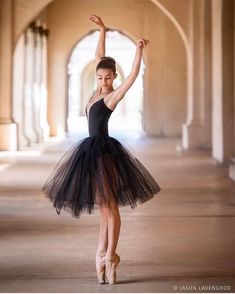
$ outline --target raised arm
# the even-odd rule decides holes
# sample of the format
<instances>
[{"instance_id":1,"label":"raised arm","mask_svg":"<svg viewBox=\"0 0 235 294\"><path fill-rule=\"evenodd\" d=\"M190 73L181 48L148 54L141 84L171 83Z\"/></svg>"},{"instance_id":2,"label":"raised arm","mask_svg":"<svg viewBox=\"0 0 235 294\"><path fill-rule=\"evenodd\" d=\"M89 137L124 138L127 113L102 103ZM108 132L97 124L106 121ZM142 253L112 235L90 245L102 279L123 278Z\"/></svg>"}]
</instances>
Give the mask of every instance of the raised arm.
<instances>
[{"instance_id":1,"label":"raised arm","mask_svg":"<svg viewBox=\"0 0 235 294\"><path fill-rule=\"evenodd\" d=\"M101 57L105 56L105 42L106 32L106 28L100 17L99 17L95 15L91 15L90 14L89 19L99 27L100 31L99 39L98 42L97 47L95 53L95 57L96 65L97 65L101 58Z\"/></svg>"},{"instance_id":2,"label":"raised arm","mask_svg":"<svg viewBox=\"0 0 235 294\"><path fill-rule=\"evenodd\" d=\"M136 51L133 63L131 72L122 83L120 86L115 89L112 93L112 100L113 104L117 104L124 96L128 89L129 89L136 79L139 73L142 55L143 48L149 43L149 41L144 39L139 39L136 47Z\"/></svg>"}]
</instances>

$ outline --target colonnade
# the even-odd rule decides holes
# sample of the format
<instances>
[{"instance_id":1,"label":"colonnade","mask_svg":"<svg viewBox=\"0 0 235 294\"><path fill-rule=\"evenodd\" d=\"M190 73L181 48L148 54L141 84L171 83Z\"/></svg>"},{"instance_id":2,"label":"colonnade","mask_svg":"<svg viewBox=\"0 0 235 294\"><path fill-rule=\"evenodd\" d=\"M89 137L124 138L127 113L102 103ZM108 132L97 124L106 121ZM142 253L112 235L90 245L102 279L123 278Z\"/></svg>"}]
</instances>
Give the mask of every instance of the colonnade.
<instances>
[{"instance_id":1,"label":"colonnade","mask_svg":"<svg viewBox=\"0 0 235 294\"><path fill-rule=\"evenodd\" d=\"M13 66L14 70L13 83L13 117L18 126L18 142L19 146L30 146L35 143L39 143L45 140L49 137L49 126L47 122L47 41L48 29L44 28L40 21L36 21L31 23L20 37L15 48Z\"/></svg>"},{"instance_id":2,"label":"colonnade","mask_svg":"<svg viewBox=\"0 0 235 294\"><path fill-rule=\"evenodd\" d=\"M211 149L211 155L218 163L227 165L229 176L235 180L235 114L234 73L235 69L234 58L235 45L234 14L234 0L191 0L187 3L189 10L188 24L185 21L185 27L181 26L180 20L164 6L164 1L152 0L173 22L185 47L185 54L187 61L187 79L186 83L187 91L187 107L185 120L182 124L182 136L181 145L182 149L199 148ZM58 78L60 82L66 71L66 61L64 56L68 56L67 50L57 59L57 35L54 34L50 44L48 40L47 22L40 19L40 14L32 19L16 40L14 35L15 29L15 18L14 9L16 2L12 0L1 0L0 5L0 119L0 150L17 150L22 146L28 146L45 141L52 135L57 135L59 129L66 131L65 116L67 104L65 95L67 95L65 86L67 82L63 81L63 87L59 86L55 76L61 66ZM159 132L155 117L151 113L144 118L147 126L146 133ZM52 20L51 24L55 31L61 25L57 22L54 28ZM151 87L148 87L147 98L151 98ZM56 114L55 105L58 101L59 110ZM150 100L145 108L151 107ZM55 7L48 12L53 14ZM146 77L151 76L146 70ZM72 42L68 47L75 46ZM16 3L20 8L20 2ZM57 101L58 93L60 96Z\"/></svg>"}]
</instances>

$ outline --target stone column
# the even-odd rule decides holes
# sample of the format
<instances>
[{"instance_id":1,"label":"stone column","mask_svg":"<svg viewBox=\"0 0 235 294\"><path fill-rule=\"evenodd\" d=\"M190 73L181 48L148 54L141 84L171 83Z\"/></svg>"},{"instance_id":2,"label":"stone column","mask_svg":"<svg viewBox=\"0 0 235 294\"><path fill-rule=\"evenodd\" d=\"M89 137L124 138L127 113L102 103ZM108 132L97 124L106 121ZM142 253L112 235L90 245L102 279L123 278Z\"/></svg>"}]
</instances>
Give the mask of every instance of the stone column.
<instances>
[{"instance_id":1,"label":"stone column","mask_svg":"<svg viewBox=\"0 0 235 294\"><path fill-rule=\"evenodd\" d=\"M41 75L40 82L40 105L41 103L40 110L41 108L40 115L40 121L41 127L43 131L43 140L48 140L50 136L50 130L49 125L47 119L47 102L48 98L47 91L47 37L49 33L49 30L43 27L42 26L41 37Z\"/></svg>"},{"instance_id":2,"label":"stone column","mask_svg":"<svg viewBox=\"0 0 235 294\"><path fill-rule=\"evenodd\" d=\"M25 63L25 73L24 96L24 111L23 115L24 125L24 133L28 140L28 146L29 146L33 143L37 143L37 133L35 132L34 117L34 101L33 92L34 70L34 34L32 28L28 27L25 33L26 40Z\"/></svg>"},{"instance_id":3,"label":"stone column","mask_svg":"<svg viewBox=\"0 0 235 294\"><path fill-rule=\"evenodd\" d=\"M40 122L41 110L41 98L40 94L41 79L42 63L41 56L42 58L41 49L42 51L41 36L42 28L39 20L38 22L33 23L32 27L34 40L34 53L33 80L33 109L34 128L36 136L36 142L38 143L42 141L42 138L43 134Z\"/></svg>"},{"instance_id":4,"label":"stone column","mask_svg":"<svg viewBox=\"0 0 235 294\"><path fill-rule=\"evenodd\" d=\"M13 90L13 117L18 127L18 148L29 146L29 139L25 136L24 131L24 118L23 120L24 112L24 95L25 73L26 56L25 52L26 48L25 47L25 34L23 33L18 40L16 46L14 50L13 63L14 63L13 68L13 86L12 84Z\"/></svg>"},{"instance_id":5,"label":"stone column","mask_svg":"<svg viewBox=\"0 0 235 294\"><path fill-rule=\"evenodd\" d=\"M234 135L235 130L234 121L235 117L234 104L234 55L234 5L234 0L225 0L227 1L222 1L223 5L222 16L223 22L222 26L223 54L223 68L222 66L223 74L223 122L224 144L224 163L228 163L231 157L235 155L234 150Z\"/></svg>"},{"instance_id":6,"label":"stone column","mask_svg":"<svg viewBox=\"0 0 235 294\"><path fill-rule=\"evenodd\" d=\"M13 50L13 10L13 0L2 0L0 3L0 68L0 131L0 150L17 150L18 146L17 141L17 126L13 119L12 114L12 72Z\"/></svg>"},{"instance_id":7,"label":"stone column","mask_svg":"<svg viewBox=\"0 0 235 294\"><path fill-rule=\"evenodd\" d=\"M188 86L193 88L188 100L189 105L188 106L187 121L182 127L183 137L182 142L183 148L187 149L191 148L200 147L205 147L210 146L210 136L208 136L208 131L206 125L206 116L207 114L205 110L206 99L205 94L205 25L206 11L205 0L191 0L191 14L190 18L191 22L190 27L190 38L189 40L191 49L192 59L192 70L191 75L189 79L193 84Z\"/></svg>"},{"instance_id":8,"label":"stone column","mask_svg":"<svg viewBox=\"0 0 235 294\"><path fill-rule=\"evenodd\" d=\"M220 0L214 0L212 3L212 13L213 49L212 60L213 58L213 66L212 70L213 74L212 79L213 100L212 119L212 141L213 145L212 152L214 158L219 162L227 164L232 156L234 156L234 0L228 0L224 1Z\"/></svg>"},{"instance_id":9,"label":"stone column","mask_svg":"<svg viewBox=\"0 0 235 294\"><path fill-rule=\"evenodd\" d=\"M232 156L230 157L229 164L229 177L233 179L235 182L235 89L234 85L235 79L235 33L235 5L233 2L233 9L229 8L228 9L230 9L230 13L233 11L233 20L231 18L230 23L229 27L230 29L230 38L231 36L230 44L231 44L233 40L233 63L231 57L230 67L230 71L232 70L231 65L233 68L233 75L230 79L230 84L233 83L233 92L231 88L231 98L232 98L233 95L233 99L231 99L231 107L230 111L231 115L233 111L233 119L231 119L230 128L232 129L233 127L233 130L231 130L231 137L229 142L230 142ZM223 16L227 10L227 9L223 9ZM231 31L232 27L234 31ZM232 26L232 21L233 21L233 25ZM233 37L231 37L232 33ZM231 15L232 14L230 14L230 19ZM232 4L231 2L230 5Z\"/></svg>"},{"instance_id":10,"label":"stone column","mask_svg":"<svg viewBox=\"0 0 235 294\"><path fill-rule=\"evenodd\" d=\"M235 182L235 134L234 132L233 143L233 153L234 155L230 161L229 168L229 174L230 178L232 178ZM234 57L235 55L235 8L234 11L234 34L233 32L234 36ZM235 87L234 89L234 114L235 112ZM233 62L234 70L234 75L235 73L235 58L234 60L234 64ZM234 116L234 129L235 127L235 114ZM235 77L234 78L235 80Z\"/></svg>"}]
</instances>

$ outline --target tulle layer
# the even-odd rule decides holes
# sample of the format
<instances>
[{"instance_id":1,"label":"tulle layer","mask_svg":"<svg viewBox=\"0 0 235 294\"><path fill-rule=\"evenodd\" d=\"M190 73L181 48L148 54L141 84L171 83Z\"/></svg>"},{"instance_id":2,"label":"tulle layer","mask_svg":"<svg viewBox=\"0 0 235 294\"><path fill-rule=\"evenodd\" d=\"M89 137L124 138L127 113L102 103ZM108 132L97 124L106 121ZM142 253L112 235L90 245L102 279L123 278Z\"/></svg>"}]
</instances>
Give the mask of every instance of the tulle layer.
<instances>
[{"instance_id":1,"label":"tulle layer","mask_svg":"<svg viewBox=\"0 0 235 294\"><path fill-rule=\"evenodd\" d=\"M46 196L51 200L59 215L62 208L75 217L80 217L81 213L85 211L90 214L94 211L96 205L109 204L115 201L120 206L125 206L129 205L134 208L139 204L143 203L150 199L161 190L158 184L139 160L133 156L131 152L126 148L116 139L107 135L99 135L85 138L75 144L67 150L55 167L50 176L45 183L42 189Z\"/></svg>"}]
</instances>

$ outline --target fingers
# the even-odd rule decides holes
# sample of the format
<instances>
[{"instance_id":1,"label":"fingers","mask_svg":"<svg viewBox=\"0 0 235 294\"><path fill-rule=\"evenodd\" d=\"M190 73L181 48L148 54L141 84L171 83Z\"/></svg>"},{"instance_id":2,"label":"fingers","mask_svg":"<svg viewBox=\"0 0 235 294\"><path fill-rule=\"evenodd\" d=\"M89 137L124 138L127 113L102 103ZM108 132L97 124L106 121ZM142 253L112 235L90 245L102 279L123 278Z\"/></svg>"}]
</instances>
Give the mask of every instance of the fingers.
<instances>
[{"instance_id":1,"label":"fingers","mask_svg":"<svg viewBox=\"0 0 235 294\"><path fill-rule=\"evenodd\" d=\"M97 23L101 22L101 18L96 15L92 14L94 15L90 15L89 18L90 20L96 23Z\"/></svg>"},{"instance_id":2,"label":"fingers","mask_svg":"<svg viewBox=\"0 0 235 294\"><path fill-rule=\"evenodd\" d=\"M89 16L89 19L99 27L102 28L100 27L104 28L105 26L100 17L94 14L93 14Z\"/></svg>"},{"instance_id":3,"label":"fingers","mask_svg":"<svg viewBox=\"0 0 235 294\"><path fill-rule=\"evenodd\" d=\"M146 47L149 42L148 40L142 38L138 40L138 46L142 48Z\"/></svg>"},{"instance_id":4,"label":"fingers","mask_svg":"<svg viewBox=\"0 0 235 294\"><path fill-rule=\"evenodd\" d=\"M90 14L89 19L95 22L99 21L98 20L98 17L95 15L91 15Z\"/></svg>"}]
</instances>

